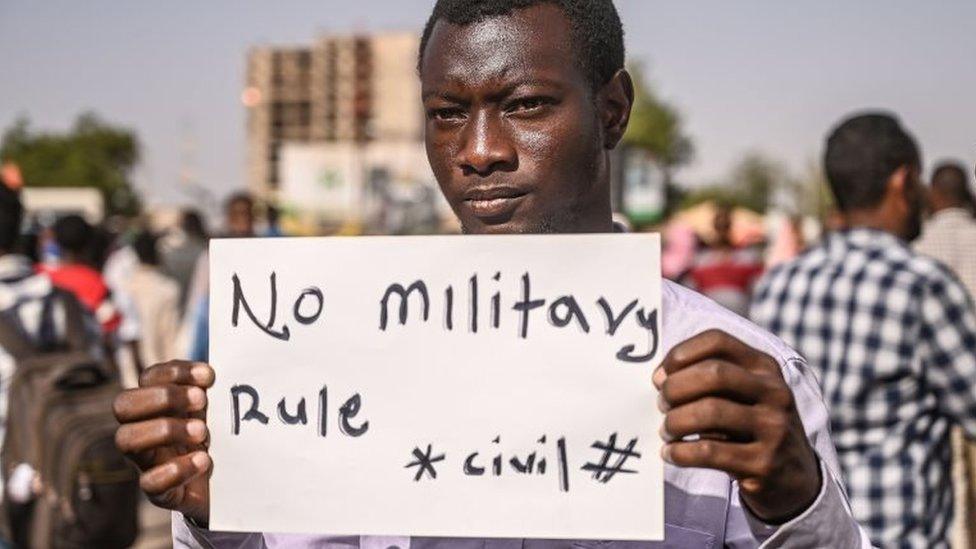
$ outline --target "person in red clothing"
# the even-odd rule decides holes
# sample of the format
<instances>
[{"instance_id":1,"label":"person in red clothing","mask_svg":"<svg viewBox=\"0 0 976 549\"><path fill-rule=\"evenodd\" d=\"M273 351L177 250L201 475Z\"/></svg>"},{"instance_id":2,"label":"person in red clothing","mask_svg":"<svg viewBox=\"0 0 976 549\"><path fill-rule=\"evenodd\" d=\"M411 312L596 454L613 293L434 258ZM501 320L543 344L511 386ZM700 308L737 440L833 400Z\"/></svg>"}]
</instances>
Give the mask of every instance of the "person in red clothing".
<instances>
[{"instance_id":1,"label":"person in red clothing","mask_svg":"<svg viewBox=\"0 0 976 549\"><path fill-rule=\"evenodd\" d=\"M40 265L38 271L46 274L55 286L73 293L83 305L91 311L107 336L115 333L121 322L121 314L112 301L110 291L101 274L88 264L88 257L94 237L94 228L81 217L74 214L59 219L54 226L54 237L61 254L59 262L54 265Z\"/></svg>"},{"instance_id":2,"label":"person in red clothing","mask_svg":"<svg viewBox=\"0 0 976 549\"><path fill-rule=\"evenodd\" d=\"M700 252L688 274L688 278L694 289L707 296L726 308L742 316L747 316L751 298L752 287L763 273L764 267L761 255L755 249L737 247L732 239L732 207L721 204L715 214L714 225L716 240L711 246Z\"/></svg>"}]
</instances>

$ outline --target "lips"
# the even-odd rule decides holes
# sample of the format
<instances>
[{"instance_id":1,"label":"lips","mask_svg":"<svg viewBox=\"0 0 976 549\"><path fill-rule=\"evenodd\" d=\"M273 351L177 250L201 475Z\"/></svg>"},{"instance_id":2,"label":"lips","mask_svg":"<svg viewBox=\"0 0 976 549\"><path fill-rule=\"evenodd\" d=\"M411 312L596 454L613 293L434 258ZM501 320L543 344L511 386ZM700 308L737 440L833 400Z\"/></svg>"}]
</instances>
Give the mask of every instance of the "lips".
<instances>
[{"instance_id":1,"label":"lips","mask_svg":"<svg viewBox=\"0 0 976 549\"><path fill-rule=\"evenodd\" d=\"M464 203L474 216L485 222L500 222L508 219L526 196L529 192L510 186L490 186L469 189L464 195Z\"/></svg>"}]
</instances>

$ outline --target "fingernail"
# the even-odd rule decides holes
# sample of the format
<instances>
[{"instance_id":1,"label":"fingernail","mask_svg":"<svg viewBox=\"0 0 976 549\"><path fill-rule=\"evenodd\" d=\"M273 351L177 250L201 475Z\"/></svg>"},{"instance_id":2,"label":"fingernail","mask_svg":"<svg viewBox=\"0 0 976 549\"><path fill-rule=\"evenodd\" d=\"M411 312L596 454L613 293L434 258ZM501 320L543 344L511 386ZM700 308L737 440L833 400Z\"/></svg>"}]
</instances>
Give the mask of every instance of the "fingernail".
<instances>
[{"instance_id":1,"label":"fingernail","mask_svg":"<svg viewBox=\"0 0 976 549\"><path fill-rule=\"evenodd\" d=\"M190 420L187 424L186 428L189 435L194 441L203 441L206 436L206 426L204 422L199 420Z\"/></svg>"},{"instance_id":2,"label":"fingernail","mask_svg":"<svg viewBox=\"0 0 976 549\"><path fill-rule=\"evenodd\" d=\"M652 380L657 389L661 389L665 380L667 376L663 368L659 366L655 370L652 376Z\"/></svg>"},{"instance_id":3,"label":"fingernail","mask_svg":"<svg viewBox=\"0 0 976 549\"><path fill-rule=\"evenodd\" d=\"M663 395L659 394L657 400L657 406L660 412L667 413L671 408L670 406L664 398Z\"/></svg>"},{"instance_id":4,"label":"fingernail","mask_svg":"<svg viewBox=\"0 0 976 549\"><path fill-rule=\"evenodd\" d=\"M209 465L210 459L207 453L201 452L197 452L191 456L191 461L195 467L199 470L206 469Z\"/></svg>"},{"instance_id":5,"label":"fingernail","mask_svg":"<svg viewBox=\"0 0 976 549\"><path fill-rule=\"evenodd\" d=\"M669 444L664 444L661 449L661 455L662 459L669 463L673 463L671 458L671 454L672 450Z\"/></svg>"},{"instance_id":6,"label":"fingernail","mask_svg":"<svg viewBox=\"0 0 976 549\"><path fill-rule=\"evenodd\" d=\"M191 368L191 375L196 383L207 384L211 381L213 374L213 370L208 365L198 364Z\"/></svg>"},{"instance_id":7,"label":"fingernail","mask_svg":"<svg viewBox=\"0 0 976 549\"><path fill-rule=\"evenodd\" d=\"M659 430L659 434L663 441L667 442L671 442L672 438L670 434L667 431L663 423Z\"/></svg>"},{"instance_id":8,"label":"fingernail","mask_svg":"<svg viewBox=\"0 0 976 549\"><path fill-rule=\"evenodd\" d=\"M198 411L203 409L206 404L206 395L204 391L197 387L190 387L187 392L187 397L190 405L191 411Z\"/></svg>"}]
</instances>

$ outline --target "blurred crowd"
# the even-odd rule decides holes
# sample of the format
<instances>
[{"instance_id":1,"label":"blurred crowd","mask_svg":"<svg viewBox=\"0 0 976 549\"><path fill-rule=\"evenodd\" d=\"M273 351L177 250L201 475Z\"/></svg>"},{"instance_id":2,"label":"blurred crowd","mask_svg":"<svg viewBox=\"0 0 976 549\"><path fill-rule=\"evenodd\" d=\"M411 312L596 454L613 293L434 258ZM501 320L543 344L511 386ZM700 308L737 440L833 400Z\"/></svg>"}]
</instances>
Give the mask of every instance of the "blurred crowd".
<instances>
[{"instance_id":1,"label":"blurred crowd","mask_svg":"<svg viewBox=\"0 0 976 549\"><path fill-rule=\"evenodd\" d=\"M847 120L828 139L825 167L837 204L836 213L814 223L792 216L768 222L771 229L756 231L755 215L720 202L701 206L695 215L680 213L660 228L664 238L662 268L664 276L696 290L775 333L800 352L817 371L832 413L831 426L858 518L880 538L935 513L936 528L948 528L948 510L955 509L955 547L971 546L976 455L962 433L976 431L976 326L967 324L973 314L972 295L976 293L976 210L969 167L953 161L939 163L925 183L917 145L895 119L878 114ZM225 201L220 230L209 231L202 214L192 209L182 211L178 223L160 231L145 219L111 220L95 225L77 214L43 220L26 217L19 201L16 168L7 166L0 189L0 311L16 311L18 325L40 342L70 335L70 320L46 320L53 307L45 296L57 291L71 293L90 315L100 353L117 368L119 385L132 388L145 367L177 357L206 361L208 344L208 240L213 237L281 236L276 210L259 205L248 194L235 194ZM12 376L16 352L0 353L0 380ZM20 476L28 479L22 489L6 492L30 494L33 476L4 470L13 485ZM856 184L867 167L888 176ZM955 504L946 500L950 481L955 485ZM923 456L907 463L902 456ZM906 426L891 436L899 421ZM951 449L945 442L952 429Z\"/></svg>"}]
</instances>

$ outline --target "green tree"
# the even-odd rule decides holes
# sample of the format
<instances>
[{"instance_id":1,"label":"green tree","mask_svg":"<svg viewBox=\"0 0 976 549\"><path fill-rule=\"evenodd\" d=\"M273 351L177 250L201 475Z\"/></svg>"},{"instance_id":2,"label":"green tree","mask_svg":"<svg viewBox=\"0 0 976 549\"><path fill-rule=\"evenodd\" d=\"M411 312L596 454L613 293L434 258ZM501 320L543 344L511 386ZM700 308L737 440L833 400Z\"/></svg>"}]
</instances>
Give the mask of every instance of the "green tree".
<instances>
[{"instance_id":1,"label":"green tree","mask_svg":"<svg viewBox=\"0 0 976 549\"><path fill-rule=\"evenodd\" d=\"M637 148L648 152L669 172L676 168L686 164L693 158L694 148L691 140L684 132L682 116L676 107L659 97L655 91L645 80L643 70L640 66L634 66L629 69L635 85L635 98L629 125L623 139L625 145Z\"/></svg>"},{"instance_id":2,"label":"green tree","mask_svg":"<svg viewBox=\"0 0 976 549\"><path fill-rule=\"evenodd\" d=\"M659 164L664 173L665 195L665 215L684 200L685 192L674 183L673 176L675 170L691 161L694 155L693 142L685 132L683 119L678 109L672 104L661 98L645 78L643 68L637 64L628 68L635 86L635 96L629 124L623 139L624 149L635 149L648 155ZM623 189L618 189L617 193L622 193Z\"/></svg>"},{"instance_id":3,"label":"green tree","mask_svg":"<svg viewBox=\"0 0 976 549\"><path fill-rule=\"evenodd\" d=\"M768 210L780 193L787 191L792 184L787 171L781 163L759 153L754 152L746 155L733 169L730 183L741 205L756 212L763 213Z\"/></svg>"},{"instance_id":4,"label":"green tree","mask_svg":"<svg viewBox=\"0 0 976 549\"><path fill-rule=\"evenodd\" d=\"M834 200L822 168L817 161L809 161L806 166L803 176L796 180L794 191L794 209L797 214L813 217L822 221L826 219L834 207Z\"/></svg>"},{"instance_id":5,"label":"green tree","mask_svg":"<svg viewBox=\"0 0 976 549\"><path fill-rule=\"evenodd\" d=\"M770 207L779 203L774 201L795 195L797 183L792 179L783 164L760 153L754 152L748 154L734 166L729 176L723 183L706 186L689 193L684 200L683 206L688 207L705 201L718 201L749 209L759 213L765 213Z\"/></svg>"},{"instance_id":6,"label":"green tree","mask_svg":"<svg viewBox=\"0 0 976 549\"><path fill-rule=\"evenodd\" d=\"M26 186L38 187L92 187L100 190L105 201L107 211L111 213L134 214L139 208L138 198L133 190L131 175L140 158L140 146L134 131L105 122L92 112L79 115L70 131L64 133L40 132L32 129L27 117L21 117L5 132L0 143L0 159L17 163L22 171Z\"/></svg>"}]
</instances>

